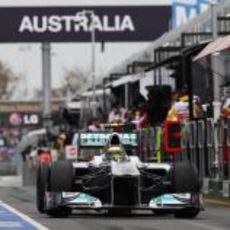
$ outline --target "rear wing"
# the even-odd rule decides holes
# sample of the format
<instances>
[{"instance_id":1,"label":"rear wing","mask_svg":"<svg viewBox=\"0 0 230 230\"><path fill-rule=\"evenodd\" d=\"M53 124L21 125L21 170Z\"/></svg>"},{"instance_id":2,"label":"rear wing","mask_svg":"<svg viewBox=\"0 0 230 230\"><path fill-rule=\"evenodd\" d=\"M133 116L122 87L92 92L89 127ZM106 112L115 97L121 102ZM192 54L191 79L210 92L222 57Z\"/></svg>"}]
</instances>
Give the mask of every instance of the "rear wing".
<instances>
[{"instance_id":1,"label":"rear wing","mask_svg":"<svg viewBox=\"0 0 230 230\"><path fill-rule=\"evenodd\" d=\"M81 132L77 134L75 134L73 142L75 142L72 144L79 146L79 148L103 148L107 143L112 132ZM133 133L126 132L124 133L118 133L118 134L123 145L126 147L136 148L139 147L139 134L137 133L131 132Z\"/></svg>"}]
</instances>

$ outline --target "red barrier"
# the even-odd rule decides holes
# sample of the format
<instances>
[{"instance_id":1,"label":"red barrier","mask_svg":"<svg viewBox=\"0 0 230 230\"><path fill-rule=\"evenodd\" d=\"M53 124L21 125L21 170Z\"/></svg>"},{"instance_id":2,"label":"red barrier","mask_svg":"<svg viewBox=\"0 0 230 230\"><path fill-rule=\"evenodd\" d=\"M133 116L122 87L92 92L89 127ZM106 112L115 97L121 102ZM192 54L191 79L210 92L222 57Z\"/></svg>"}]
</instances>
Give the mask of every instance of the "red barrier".
<instances>
[{"instance_id":1,"label":"red barrier","mask_svg":"<svg viewBox=\"0 0 230 230\"><path fill-rule=\"evenodd\" d=\"M185 149L181 147L181 141L182 133L181 126L180 122L176 121L165 121L164 124L164 143L165 151L168 152L174 152L172 153L181 152L185 150Z\"/></svg>"}]
</instances>

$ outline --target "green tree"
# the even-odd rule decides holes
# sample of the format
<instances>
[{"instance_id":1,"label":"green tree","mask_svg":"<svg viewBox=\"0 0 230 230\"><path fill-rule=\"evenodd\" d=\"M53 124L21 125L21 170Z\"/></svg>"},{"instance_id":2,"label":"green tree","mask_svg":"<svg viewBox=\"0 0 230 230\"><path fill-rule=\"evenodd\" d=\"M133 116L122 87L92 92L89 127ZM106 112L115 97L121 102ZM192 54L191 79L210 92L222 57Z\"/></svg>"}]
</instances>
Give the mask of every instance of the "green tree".
<instances>
[{"instance_id":1,"label":"green tree","mask_svg":"<svg viewBox=\"0 0 230 230\"><path fill-rule=\"evenodd\" d=\"M16 86L19 79L19 77L15 75L8 65L3 62L0 59L0 99L10 99L13 93L16 89Z\"/></svg>"},{"instance_id":2,"label":"green tree","mask_svg":"<svg viewBox=\"0 0 230 230\"><path fill-rule=\"evenodd\" d=\"M70 69L65 70L64 75L64 83L62 88L65 93L69 90L71 94L72 95L78 93L80 93L85 90L86 86L87 86L88 80L87 76L88 74L75 67Z\"/></svg>"}]
</instances>

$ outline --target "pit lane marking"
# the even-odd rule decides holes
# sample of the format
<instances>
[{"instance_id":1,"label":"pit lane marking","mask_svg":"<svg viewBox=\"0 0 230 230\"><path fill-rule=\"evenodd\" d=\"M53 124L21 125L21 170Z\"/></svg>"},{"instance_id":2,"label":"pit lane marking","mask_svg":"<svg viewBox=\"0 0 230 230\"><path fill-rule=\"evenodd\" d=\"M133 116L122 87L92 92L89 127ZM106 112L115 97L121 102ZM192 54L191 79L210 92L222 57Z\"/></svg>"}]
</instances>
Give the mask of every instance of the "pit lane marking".
<instances>
[{"instance_id":1,"label":"pit lane marking","mask_svg":"<svg viewBox=\"0 0 230 230\"><path fill-rule=\"evenodd\" d=\"M47 228L24 214L20 212L14 208L5 203L1 201L0 202L0 229L20 229L27 230L33 229L44 230L48 230L48 228ZM1 219L5 216L5 220ZM1 216L2 214L2 218Z\"/></svg>"},{"instance_id":2,"label":"pit lane marking","mask_svg":"<svg viewBox=\"0 0 230 230\"><path fill-rule=\"evenodd\" d=\"M22 230L23 226L20 222L5 221L0 221L0 229L12 228L15 229L16 228L17 229L21 228Z\"/></svg>"}]
</instances>

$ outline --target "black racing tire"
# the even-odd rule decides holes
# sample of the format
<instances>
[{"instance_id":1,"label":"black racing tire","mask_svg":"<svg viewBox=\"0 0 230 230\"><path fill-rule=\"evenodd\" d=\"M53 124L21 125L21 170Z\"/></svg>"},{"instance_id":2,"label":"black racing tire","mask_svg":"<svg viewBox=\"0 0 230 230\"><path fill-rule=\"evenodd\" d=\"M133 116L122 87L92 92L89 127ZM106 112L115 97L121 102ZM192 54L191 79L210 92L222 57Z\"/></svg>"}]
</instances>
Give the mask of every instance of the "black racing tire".
<instances>
[{"instance_id":1,"label":"black racing tire","mask_svg":"<svg viewBox=\"0 0 230 230\"><path fill-rule=\"evenodd\" d=\"M172 178L173 192L176 193L182 193L199 192L200 190L200 184L199 180L198 171L195 165L191 162L179 162L174 164L172 174Z\"/></svg>"},{"instance_id":2,"label":"black racing tire","mask_svg":"<svg viewBox=\"0 0 230 230\"><path fill-rule=\"evenodd\" d=\"M47 164L40 164L37 171L36 189L36 199L37 209L40 213L44 213L45 211L45 192L47 188L48 183L49 171L49 165Z\"/></svg>"},{"instance_id":3,"label":"black racing tire","mask_svg":"<svg viewBox=\"0 0 230 230\"><path fill-rule=\"evenodd\" d=\"M59 192L64 191L68 192L73 190L73 181L74 169L72 163L67 161L56 161L58 162L53 162L50 168L49 186L49 190L52 191Z\"/></svg>"},{"instance_id":4,"label":"black racing tire","mask_svg":"<svg viewBox=\"0 0 230 230\"><path fill-rule=\"evenodd\" d=\"M188 208L176 211L174 214L175 217L178 218L191 219L197 217L197 215L198 215L200 211L199 209L194 207L194 208L192 207L190 208Z\"/></svg>"},{"instance_id":5,"label":"black racing tire","mask_svg":"<svg viewBox=\"0 0 230 230\"><path fill-rule=\"evenodd\" d=\"M71 209L67 207L59 207L59 208L48 210L46 211L47 215L53 218L63 218L68 217L71 213Z\"/></svg>"}]
</instances>

